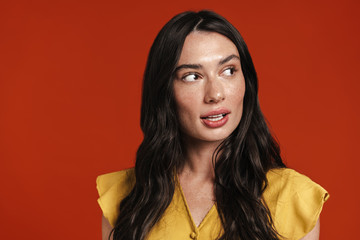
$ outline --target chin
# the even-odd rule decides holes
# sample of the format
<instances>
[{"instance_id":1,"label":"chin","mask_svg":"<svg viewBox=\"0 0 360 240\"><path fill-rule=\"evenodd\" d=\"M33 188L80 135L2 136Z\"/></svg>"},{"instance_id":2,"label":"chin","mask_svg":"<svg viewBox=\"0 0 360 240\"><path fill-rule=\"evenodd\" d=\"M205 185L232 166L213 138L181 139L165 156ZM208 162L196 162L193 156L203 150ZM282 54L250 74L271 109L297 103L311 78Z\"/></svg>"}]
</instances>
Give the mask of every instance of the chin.
<instances>
[{"instance_id":1,"label":"chin","mask_svg":"<svg viewBox=\"0 0 360 240\"><path fill-rule=\"evenodd\" d=\"M230 134L226 134L228 135L217 135L213 136L215 135L207 136L200 139L207 142L219 142L219 143L225 140Z\"/></svg>"}]
</instances>

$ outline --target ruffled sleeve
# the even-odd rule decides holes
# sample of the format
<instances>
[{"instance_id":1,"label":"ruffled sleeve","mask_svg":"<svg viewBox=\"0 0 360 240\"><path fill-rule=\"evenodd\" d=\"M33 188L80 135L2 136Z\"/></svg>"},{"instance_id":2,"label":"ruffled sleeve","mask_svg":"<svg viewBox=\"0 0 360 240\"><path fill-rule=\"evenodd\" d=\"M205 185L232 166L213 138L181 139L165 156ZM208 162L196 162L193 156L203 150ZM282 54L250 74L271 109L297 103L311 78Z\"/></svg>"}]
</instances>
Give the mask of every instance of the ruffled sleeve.
<instances>
[{"instance_id":1,"label":"ruffled sleeve","mask_svg":"<svg viewBox=\"0 0 360 240\"><path fill-rule=\"evenodd\" d=\"M126 197L129 194L133 187L135 182L135 178L134 169L129 169L125 170L97 176L96 183L99 196L98 201L97 199L99 205L102 210L103 214L110 224L114 227L116 221L119 214L119 205L122 199Z\"/></svg>"},{"instance_id":2,"label":"ruffled sleeve","mask_svg":"<svg viewBox=\"0 0 360 240\"><path fill-rule=\"evenodd\" d=\"M309 178L291 169L283 168L285 169L278 169L270 170L267 176L268 182L268 186L264 193L264 199L268 206L272 216L276 230L284 239L295 240L300 239L303 237L313 229L318 219L324 203L330 197L326 190Z\"/></svg>"}]
</instances>

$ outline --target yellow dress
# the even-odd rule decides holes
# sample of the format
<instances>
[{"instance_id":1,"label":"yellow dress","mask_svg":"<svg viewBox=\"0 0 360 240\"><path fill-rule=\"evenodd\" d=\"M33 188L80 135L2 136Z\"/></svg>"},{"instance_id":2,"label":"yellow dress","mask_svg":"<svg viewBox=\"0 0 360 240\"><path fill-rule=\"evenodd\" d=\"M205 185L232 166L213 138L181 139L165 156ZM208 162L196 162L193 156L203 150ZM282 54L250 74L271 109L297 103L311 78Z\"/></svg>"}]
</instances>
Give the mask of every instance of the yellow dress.
<instances>
[{"instance_id":1,"label":"yellow dress","mask_svg":"<svg viewBox=\"0 0 360 240\"><path fill-rule=\"evenodd\" d=\"M276 229L280 235L289 240L296 240L301 238L313 229L319 217L323 204L329 196L325 189L320 186L307 177L291 169L284 168L271 170L267 173L268 185L264 193L263 197L267 204L271 213L274 223ZM187 240L185 239L204 240L217 239L222 229L216 206L214 204L198 227L195 224L190 213L180 185L177 184L172 201L168 207L160 220L152 229L147 239L150 240ZM120 202L131 190L135 182L134 168L121 171L102 175L97 178L97 188L99 196L98 202L102 210L104 215L113 227L115 223L119 212L119 206Z\"/></svg>"}]
</instances>

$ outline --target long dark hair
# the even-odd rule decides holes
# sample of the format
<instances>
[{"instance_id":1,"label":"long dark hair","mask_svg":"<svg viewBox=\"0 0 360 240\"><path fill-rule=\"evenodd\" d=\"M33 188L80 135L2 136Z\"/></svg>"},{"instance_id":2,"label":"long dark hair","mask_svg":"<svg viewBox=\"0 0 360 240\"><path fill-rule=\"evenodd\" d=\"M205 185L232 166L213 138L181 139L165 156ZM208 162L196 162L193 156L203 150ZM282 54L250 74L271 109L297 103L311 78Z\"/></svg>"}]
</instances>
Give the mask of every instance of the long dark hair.
<instances>
[{"instance_id":1,"label":"long dark hair","mask_svg":"<svg viewBox=\"0 0 360 240\"><path fill-rule=\"evenodd\" d=\"M153 226L157 223L172 200L175 187L174 172L181 168L184 150L181 141L181 134L173 94L173 74L181 53L184 42L189 33L196 31L216 32L225 36L233 42L237 48L239 53L246 86L242 119L234 132L222 142L213 156L215 175L215 190L216 204L224 231L220 239L240 239L244 240L280 239L273 227L270 213L261 196L267 185L266 173L270 168L285 167L281 159L279 146L270 133L259 106L257 77L253 63L245 42L237 30L225 19L212 11L201 11L199 12L185 12L175 16L162 28L151 47L144 76L141 112L141 127L144 134L144 138L137 152L135 168L136 182L134 188L127 197L123 199L120 205L120 212L113 231L113 239L118 240L144 240Z\"/></svg>"}]
</instances>

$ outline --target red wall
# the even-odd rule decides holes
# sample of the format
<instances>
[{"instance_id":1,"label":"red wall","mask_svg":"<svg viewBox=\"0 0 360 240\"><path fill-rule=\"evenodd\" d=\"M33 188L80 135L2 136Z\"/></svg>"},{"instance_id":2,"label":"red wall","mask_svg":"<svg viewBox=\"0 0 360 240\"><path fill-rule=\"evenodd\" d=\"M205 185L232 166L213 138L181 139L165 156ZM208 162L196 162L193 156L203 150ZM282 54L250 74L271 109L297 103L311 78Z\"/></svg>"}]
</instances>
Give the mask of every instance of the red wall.
<instances>
[{"instance_id":1,"label":"red wall","mask_svg":"<svg viewBox=\"0 0 360 240\"><path fill-rule=\"evenodd\" d=\"M142 75L150 45L163 24L175 14L185 10L212 9L228 18L240 31L247 42L259 76L262 108L281 144L286 163L319 183L330 192L331 197L326 204L321 217L322 239L354 239L358 236L359 194L357 190L359 170L359 119L360 64L359 1L207 1L202 3L186 0L171 3L163 1L121 3L121 1L5 1L0 2L0 182L1 186L0 209L0 239L100 239L101 212L96 201L95 179L97 175L133 166L135 152L142 137L139 127L139 112Z\"/></svg>"}]
</instances>

